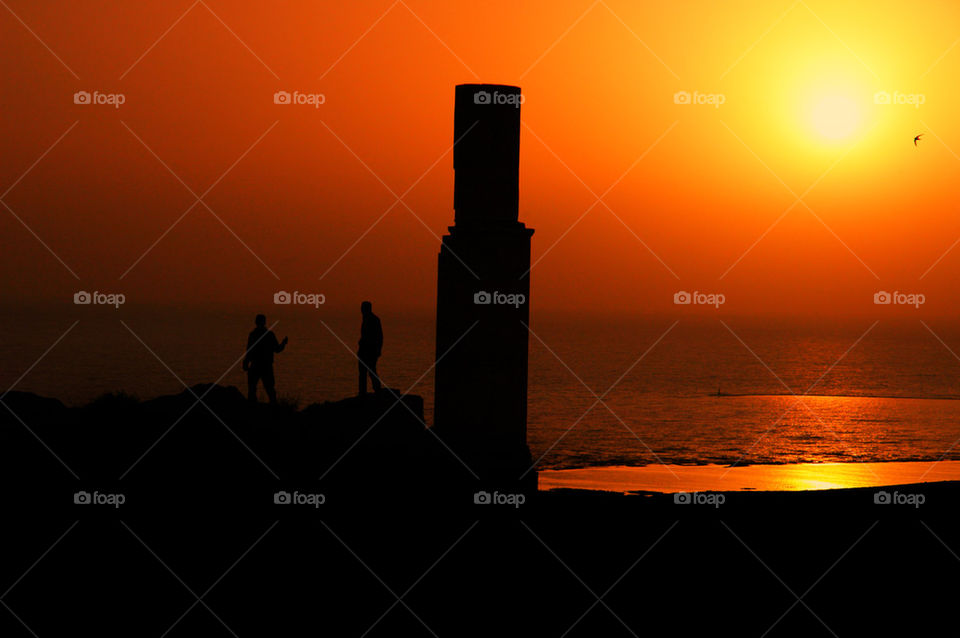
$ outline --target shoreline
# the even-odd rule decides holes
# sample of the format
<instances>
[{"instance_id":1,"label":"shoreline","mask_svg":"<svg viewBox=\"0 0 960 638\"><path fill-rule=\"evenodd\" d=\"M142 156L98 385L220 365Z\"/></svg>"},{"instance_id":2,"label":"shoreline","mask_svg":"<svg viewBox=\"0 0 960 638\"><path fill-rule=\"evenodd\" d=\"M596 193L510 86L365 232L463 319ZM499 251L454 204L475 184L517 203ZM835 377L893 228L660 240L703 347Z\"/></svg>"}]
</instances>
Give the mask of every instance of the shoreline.
<instances>
[{"instance_id":1,"label":"shoreline","mask_svg":"<svg viewBox=\"0 0 960 638\"><path fill-rule=\"evenodd\" d=\"M960 461L900 461L853 463L818 463L730 466L713 464L697 465L604 466L598 467L539 471L539 491L544 492L562 489L569 489L596 492L639 493L714 492L801 492L864 488L874 488L960 481Z\"/></svg>"}]
</instances>

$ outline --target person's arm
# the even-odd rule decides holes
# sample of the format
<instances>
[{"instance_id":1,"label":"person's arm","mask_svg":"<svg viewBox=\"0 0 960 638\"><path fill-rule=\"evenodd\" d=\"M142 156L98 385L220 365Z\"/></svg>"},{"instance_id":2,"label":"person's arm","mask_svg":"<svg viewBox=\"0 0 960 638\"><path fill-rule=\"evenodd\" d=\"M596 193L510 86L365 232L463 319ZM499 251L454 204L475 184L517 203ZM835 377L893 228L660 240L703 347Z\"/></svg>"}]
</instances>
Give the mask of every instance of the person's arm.
<instances>
[{"instance_id":1,"label":"person's arm","mask_svg":"<svg viewBox=\"0 0 960 638\"><path fill-rule=\"evenodd\" d=\"M277 343L276 336L272 334L272 338L274 343L274 351L278 353L283 351L286 346L288 342L288 337L285 337L281 343Z\"/></svg>"},{"instance_id":2,"label":"person's arm","mask_svg":"<svg viewBox=\"0 0 960 638\"><path fill-rule=\"evenodd\" d=\"M382 323L378 320L375 329L376 349L378 356L382 353L383 339Z\"/></svg>"},{"instance_id":3,"label":"person's arm","mask_svg":"<svg viewBox=\"0 0 960 638\"><path fill-rule=\"evenodd\" d=\"M246 348L242 364L242 371L248 371L250 366L251 353L252 341L252 336L248 338L247 346Z\"/></svg>"}]
</instances>

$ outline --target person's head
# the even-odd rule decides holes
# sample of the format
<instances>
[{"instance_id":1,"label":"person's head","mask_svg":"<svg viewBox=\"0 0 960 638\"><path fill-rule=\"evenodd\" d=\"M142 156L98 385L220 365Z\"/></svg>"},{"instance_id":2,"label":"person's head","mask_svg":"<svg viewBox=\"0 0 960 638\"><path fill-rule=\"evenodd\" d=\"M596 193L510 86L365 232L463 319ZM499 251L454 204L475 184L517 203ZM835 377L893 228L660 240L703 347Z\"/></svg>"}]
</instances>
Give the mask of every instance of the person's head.
<instances>
[{"instance_id":1,"label":"person's head","mask_svg":"<svg viewBox=\"0 0 960 638\"><path fill-rule=\"evenodd\" d=\"M372 311L372 305L370 301L363 301L361 304L361 313L364 315L370 314Z\"/></svg>"},{"instance_id":2,"label":"person's head","mask_svg":"<svg viewBox=\"0 0 960 638\"><path fill-rule=\"evenodd\" d=\"M260 327L264 327L266 324L266 318L264 314L258 314L255 318L255 322L256 326Z\"/></svg>"}]
</instances>

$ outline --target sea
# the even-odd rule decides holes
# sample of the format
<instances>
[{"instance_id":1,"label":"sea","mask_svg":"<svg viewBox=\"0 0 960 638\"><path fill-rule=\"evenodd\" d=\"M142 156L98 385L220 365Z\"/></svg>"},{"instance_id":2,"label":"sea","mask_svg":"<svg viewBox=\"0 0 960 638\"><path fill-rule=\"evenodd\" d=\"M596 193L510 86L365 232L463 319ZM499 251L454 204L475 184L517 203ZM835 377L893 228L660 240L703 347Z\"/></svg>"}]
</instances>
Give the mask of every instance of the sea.
<instances>
[{"instance_id":1,"label":"sea","mask_svg":"<svg viewBox=\"0 0 960 638\"><path fill-rule=\"evenodd\" d=\"M657 464L769 464L960 460L960 325L931 319L718 318L707 316L602 316L534 311L530 325L528 442L540 470ZM70 405L81 405L105 393L122 392L144 398L180 392L187 385L214 382L243 388L246 381L239 364L253 320L253 311L138 307L76 307L68 309L6 309L0 317L0 387L55 397ZM357 365L353 354L359 334L360 315L305 307L283 307L267 317L279 339L289 335L288 349L275 357L279 397L300 406L341 399L356 393ZM389 387L424 396L427 423L432 424L434 339L433 315L379 311L386 338L379 371Z\"/></svg>"}]
</instances>

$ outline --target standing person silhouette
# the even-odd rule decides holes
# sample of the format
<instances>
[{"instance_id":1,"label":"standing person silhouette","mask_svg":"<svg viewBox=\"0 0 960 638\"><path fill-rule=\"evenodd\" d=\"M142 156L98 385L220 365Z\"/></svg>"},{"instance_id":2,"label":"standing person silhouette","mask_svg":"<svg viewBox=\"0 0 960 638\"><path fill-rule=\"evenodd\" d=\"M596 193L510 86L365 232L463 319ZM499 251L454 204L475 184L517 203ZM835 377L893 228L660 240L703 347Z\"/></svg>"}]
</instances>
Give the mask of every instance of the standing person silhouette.
<instances>
[{"instance_id":1,"label":"standing person silhouette","mask_svg":"<svg viewBox=\"0 0 960 638\"><path fill-rule=\"evenodd\" d=\"M272 331L266 328L266 317L262 314L258 314L255 319L255 328L249 333L246 352L242 366L243 370L247 372L248 386L248 399L252 404L257 402L257 382L261 380L272 406L277 404L273 366L273 360L274 354L283 351L288 342L287 336L279 344L276 337Z\"/></svg>"},{"instance_id":2,"label":"standing person silhouette","mask_svg":"<svg viewBox=\"0 0 960 638\"><path fill-rule=\"evenodd\" d=\"M357 353L359 373L359 396L365 395L367 391L366 386L368 373L375 393L381 389L381 382L376 370L376 363L381 354L383 342L383 335L381 321L372 311L372 303L364 300L361 305L362 322L360 339Z\"/></svg>"}]
</instances>

